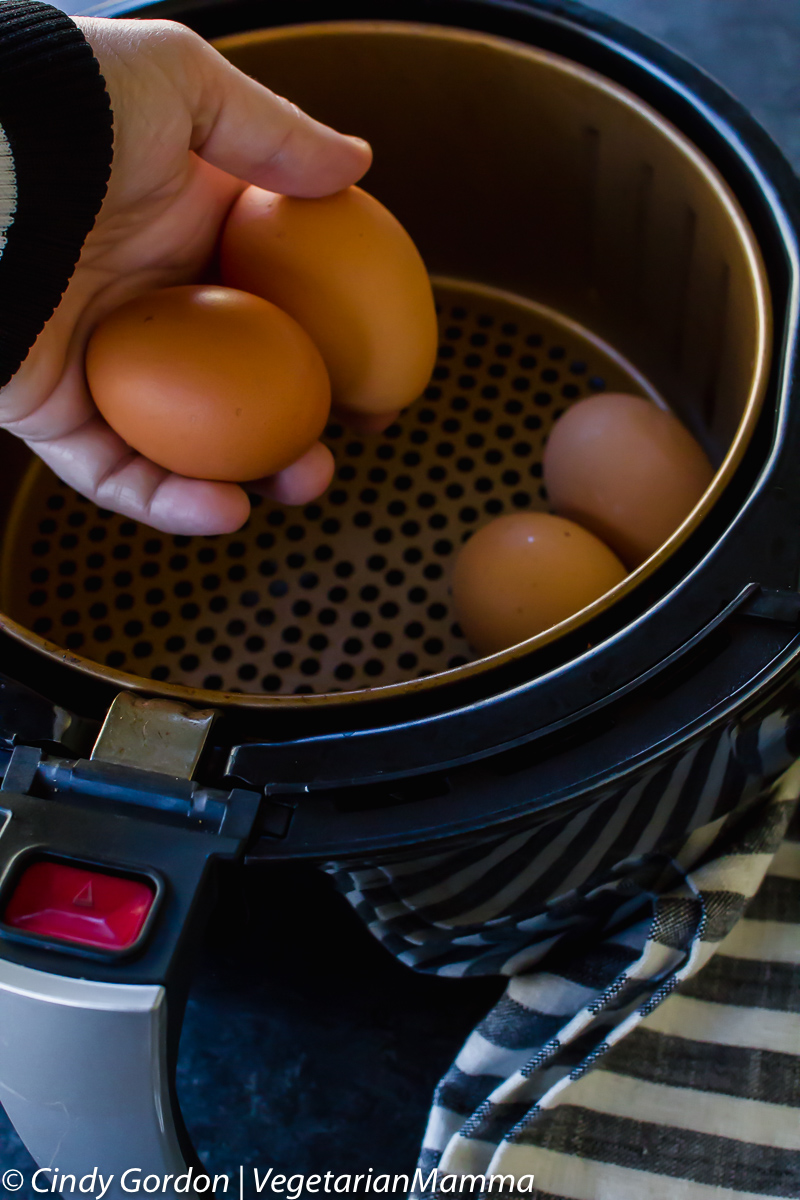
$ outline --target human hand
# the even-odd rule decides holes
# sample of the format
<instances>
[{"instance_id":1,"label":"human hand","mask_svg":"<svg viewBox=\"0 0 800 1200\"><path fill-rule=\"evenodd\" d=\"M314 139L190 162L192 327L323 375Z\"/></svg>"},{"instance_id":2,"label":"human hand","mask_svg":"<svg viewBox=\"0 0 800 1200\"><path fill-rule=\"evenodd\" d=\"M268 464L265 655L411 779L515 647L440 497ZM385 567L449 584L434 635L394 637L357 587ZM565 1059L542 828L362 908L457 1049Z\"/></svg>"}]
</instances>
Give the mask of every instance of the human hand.
<instances>
[{"instance_id":1,"label":"human hand","mask_svg":"<svg viewBox=\"0 0 800 1200\"><path fill-rule=\"evenodd\" d=\"M222 223L245 182L295 196L314 197L333 193L357 181L371 165L369 145L324 127L234 68L196 34L170 21L76 19L99 61L114 112L114 157L107 195L64 297L15 376L0 393L0 424L22 439L67 483L99 504L169 533L216 534L239 529L250 512L245 488L232 483L195 480L172 474L133 451L102 419L89 394L83 369L87 339L97 322L123 302L148 290L198 280L210 262ZM246 487L288 504L304 503L322 492L330 481L334 463L328 449L318 442L301 460L271 478Z\"/></svg>"}]
</instances>

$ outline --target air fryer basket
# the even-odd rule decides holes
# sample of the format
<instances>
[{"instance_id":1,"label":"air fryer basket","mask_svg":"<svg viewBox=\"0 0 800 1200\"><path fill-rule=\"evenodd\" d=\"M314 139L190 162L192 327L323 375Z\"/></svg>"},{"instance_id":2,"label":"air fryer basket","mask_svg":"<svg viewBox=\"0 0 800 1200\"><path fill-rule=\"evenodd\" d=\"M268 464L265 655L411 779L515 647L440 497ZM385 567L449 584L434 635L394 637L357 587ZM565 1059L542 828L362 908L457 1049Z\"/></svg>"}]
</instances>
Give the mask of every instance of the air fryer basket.
<instances>
[{"instance_id":1,"label":"air fryer basket","mask_svg":"<svg viewBox=\"0 0 800 1200\"><path fill-rule=\"evenodd\" d=\"M683 135L636 97L597 73L555 55L491 36L429 26L376 21L281 28L225 38L217 44L231 61L326 122L370 139L376 162L365 183L410 229L434 278L442 331L438 364L425 395L382 435L355 436L334 422L326 435L337 459L337 478L325 497L299 511L258 502L244 531L220 538L169 537L92 506L6 438L0 604L12 635L80 668L127 686L214 703L331 704L370 697L374 688L425 688L461 673L479 670L451 612L448 581L455 550L470 532L501 512L547 507L541 476L541 451L552 421L573 401L600 389L636 391L674 408L707 449L719 471L707 495L671 541L610 595L522 648L552 640L630 592L680 545L720 498L744 453L762 402L769 363L771 306L756 240L728 185Z\"/></svg>"}]
</instances>

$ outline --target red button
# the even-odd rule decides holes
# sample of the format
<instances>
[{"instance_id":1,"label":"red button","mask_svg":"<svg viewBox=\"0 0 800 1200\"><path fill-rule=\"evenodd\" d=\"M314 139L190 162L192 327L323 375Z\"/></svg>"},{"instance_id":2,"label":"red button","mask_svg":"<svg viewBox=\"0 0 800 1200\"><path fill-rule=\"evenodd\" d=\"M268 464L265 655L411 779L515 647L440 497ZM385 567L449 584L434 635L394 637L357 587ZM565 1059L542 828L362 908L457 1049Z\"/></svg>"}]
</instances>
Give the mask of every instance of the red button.
<instances>
[{"instance_id":1,"label":"red button","mask_svg":"<svg viewBox=\"0 0 800 1200\"><path fill-rule=\"evenodd\" d=\"M51 861L39 861L27 868L18 883L4 912L3 920L6 924L28 932L59 940L110 950L126 950L136 942L154 901L155 891L150 883L78 868Z\"/></svg>"}]
</instances>

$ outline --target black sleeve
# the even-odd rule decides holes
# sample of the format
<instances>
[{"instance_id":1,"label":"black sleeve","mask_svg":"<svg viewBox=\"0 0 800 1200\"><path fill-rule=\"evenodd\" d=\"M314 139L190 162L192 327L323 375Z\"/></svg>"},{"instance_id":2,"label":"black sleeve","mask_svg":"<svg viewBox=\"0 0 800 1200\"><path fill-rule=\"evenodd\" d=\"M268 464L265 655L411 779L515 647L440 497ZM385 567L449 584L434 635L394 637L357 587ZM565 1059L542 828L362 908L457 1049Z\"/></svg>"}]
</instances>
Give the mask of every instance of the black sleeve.
<instances>
[{"instance_id":1,"label":"black sleeve","mask_svg":"<svg viewBox=\"0 0 800 1200\"><path fill-rule=\"evenodd\" d=\"M0 386L4 386L18 369L64 292L105 195L112 159L112 115L104 81L90 47L77 25L59 10L37 0L0 0Z\"/></svg>"}]
</instances>

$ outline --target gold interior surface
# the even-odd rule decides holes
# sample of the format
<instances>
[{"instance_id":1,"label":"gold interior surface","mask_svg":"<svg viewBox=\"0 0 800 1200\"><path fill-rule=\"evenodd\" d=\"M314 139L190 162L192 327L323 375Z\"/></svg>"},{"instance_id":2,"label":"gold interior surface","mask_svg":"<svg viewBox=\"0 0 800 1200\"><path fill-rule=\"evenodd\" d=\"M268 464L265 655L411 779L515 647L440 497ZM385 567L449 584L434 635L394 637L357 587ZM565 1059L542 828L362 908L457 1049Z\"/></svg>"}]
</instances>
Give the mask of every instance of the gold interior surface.
<instances>
[{"instance_id":1,"label":"gold interior surface","mask_svg":"<svg viewBox=\"0 0 800 1200\"><path fill-rule=\"evenodd\" d=\"M607 607L663 562L715 504L744 452L763 401L771 342L769 297L758 247L734 197L717 172L680 133L635 97L597 74L558 57L494 37L433 27L385 23L339 23L261 31L222 40L218 46L231 61L325 122L371 140L376 161L364 184L404 222L437 282L443 349L429 390L387 435L363 439L332 431L338 478L329 493L303 513L260 504L243 533L216 539L169 538L97 510L65 488L10 440L4 441L2 609L11 634L126 686L213 703L338 703L400 688L426 687L543 645ZM447 573L460 539L499 512L546 505L539 477L542 445L550 423L565 405L601 387L664 398L700 440L719 469L705 497L666 545L611 593L554 629L490 659L474 662L450 613Z\"/></svg>"}]
</instances>

